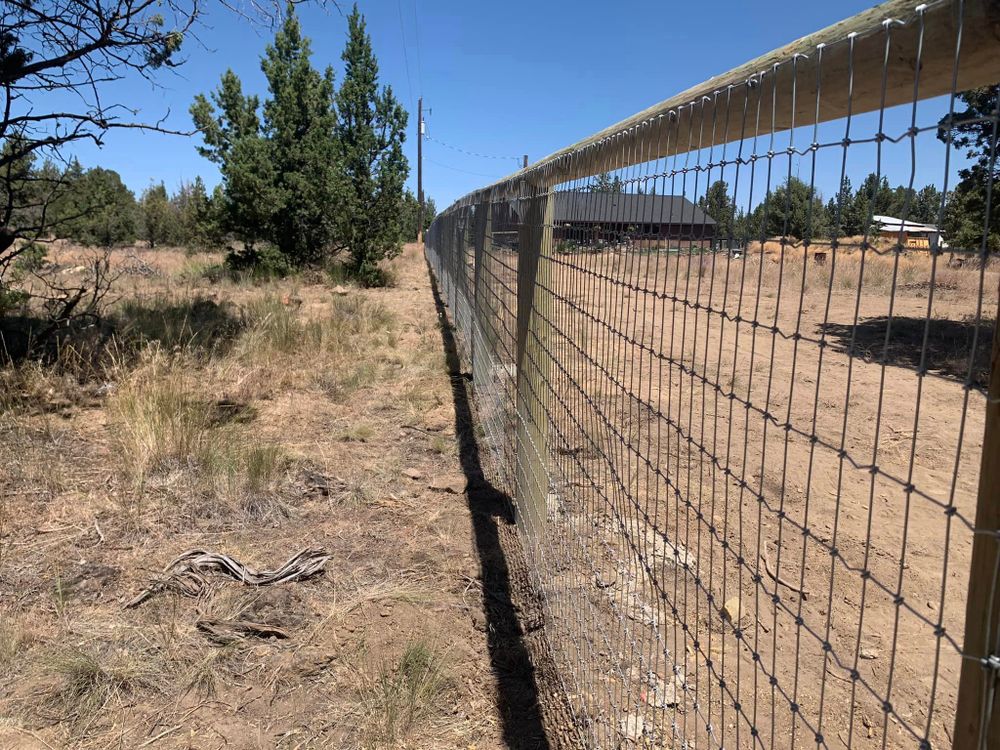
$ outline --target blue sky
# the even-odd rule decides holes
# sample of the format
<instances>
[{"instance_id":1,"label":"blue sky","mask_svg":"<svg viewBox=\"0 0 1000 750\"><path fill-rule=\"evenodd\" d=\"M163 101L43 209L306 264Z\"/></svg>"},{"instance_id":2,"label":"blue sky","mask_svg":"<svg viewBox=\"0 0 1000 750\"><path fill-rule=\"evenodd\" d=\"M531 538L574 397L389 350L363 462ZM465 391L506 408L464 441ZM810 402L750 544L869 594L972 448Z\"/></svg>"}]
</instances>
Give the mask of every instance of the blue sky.
<instances>
[{"instance_id":1,"label":"blue sky","mask_svg":"<svg viewBox=\"0 0 1000 750\"><path fill-rule=\"evenodd\" d=\"M364 0L358 4L366 16L383 77L412 115L406 149L411 165L410 186L416 184L416 100L423 93L428 135L424 151L424 191L442 207L464 194L514 170L522 153L535 160L727 69L870 6L865 0L842 0L836 3L792 0L724 1L691 3L654 0L551 2L516 0L498 3L433 0ZM147 118L181 130L192 127L187 110L195 94L212 90L227 67L233 67L249 92L266 92L258 60L271 35L267 29L255 29L214 6L198 41L185 42L185 65L157 76L157 87L139 79L118 83L113 94ZM76 152L85 166L100 165L117 170L137 193L153 180L163 180L169 189L200 174L211 187L219 180L215 166L197 155L195 138L129 131L110 134L101 150L85 145ZM347 20L334 8L305 7L301 12L305 31L313 40L314 66L333 65L339 76ZM943 149L929 136L917 164L916 185L941 179ZM909 180L910 150L899 148L887 154L885 171L894 185ZM840 156L829 153L817 169L817 185L828 196L837 184ZM849 169L855 185L873 166L872 154L853 147ZM945 103L929 102L921 120L934 123ZM874 132L871 121L859 122L860 132ZM481 158L457 149L504 158ZM904 128L904 112L895 117ZM793 172L809 169L794 163Z\"/></svg>"}]
</instances>

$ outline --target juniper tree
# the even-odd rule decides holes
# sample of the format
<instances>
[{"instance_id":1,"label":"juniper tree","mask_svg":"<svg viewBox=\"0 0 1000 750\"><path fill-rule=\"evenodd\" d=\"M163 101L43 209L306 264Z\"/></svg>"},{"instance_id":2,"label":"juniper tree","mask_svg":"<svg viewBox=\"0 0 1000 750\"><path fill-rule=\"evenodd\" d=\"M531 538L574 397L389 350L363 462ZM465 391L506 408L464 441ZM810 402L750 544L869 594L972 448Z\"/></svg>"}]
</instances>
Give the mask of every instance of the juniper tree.
<instances>
[{"instance_id":1,"label":"juniper tree","mask_svg":"<svg viewBox=\"0 0 1000 750\"><path fill-rule=\"evenodd\" d=\"M260 134L259 103L258 97L244 95L241 82L231 69L223 74L218 89L206 97L199 93L190 109L194 124L203 137L204 145L196 148L200 154L219 165L223 182L222 201L219 212L224 229L231 233L251 251L259 241L269 237L272 215L277 209L273 190L274 176L268 145Z\"/></svg>"},{"instance_id":2,"label":"juniper tree","mask_svg":"<svg viewBox=\"0 0 1000 750\"><path fill-rule=\"evenodd\" d=\"M994 119L1000 111L1000 86L995 86L963 92L959 97L966 107L964 111L956 112L951 120L946 116L939 124L938 137L964 151L971 164L959 171L959 180L949 195L944 214L943 227L949 246L979 250L984 245L989 252L1000 252L1000 201L998 197L1000 182L1000 160L998 156L998 137Z\"/></svg>"},{"instance_id":3,"label":"juniper tree","mask_svg":"<svg viewBox=\"0 0 1000 750\"><path fill-rule=\"evenodd\" d=\"M310 65L310 40L302 36L300 22L290 4L283 23L260 63L267 80L270 97L261 106L258 97L243 94L240 79L230 70L223 75L219 88L207 98L199 94L191 108L192 117L205 142L198 152L220 165L225 197L222 211L227 229L242 240L252 256L261 240L273 243L292 266L316 263L337 246L338 207L343 203L344 176L338 160L334 98L334 73L329 67L322 75Z\"/></svg>"},{"instance_id":4,"label":"juniper tree","mask_svg":"<svg viewBox=\"0 0 1000 750\"><path fill-rule=\"evenodd\" d=\"M403 187L408 171L407 161L402 151L408 117L388 86L379 87L378 67L364 19L355 6L348 20L348 41L342 56L345 63L344 78L336 97L338 112L337 134L339 138L342 162L347 181L341 227L342 241L350 251L352 272L364 283L378 283L380 276L377 263L382 259L394 257L400 253Z\"/></svg>"},{"instance_id":5,"label":"juniper tree","mask_svg":"<svg viewBox=\"0 0 1000 750\"><path fill-rule=\"evenodd\" d=\"M728 192L728 184L723 180L717 180L710 185L705 194L698 200L698 204L715 222L715 237L721 240L727 240L734 235L735 204Z\"/></svg>"},{"instance_id":6,"label":"juniper tree","mask_svg":"<svg viewBox=\"0 0 1000 750\"><path fill-rule=\"evenodd\" d=\"M345 180L339 161L339 151L335 132L337 126L333 69L329 65L321 75L310 63L310 40L302 36L300 24L291 5L284 24L267 50L260 66L267 79L270 97L263 105L263 135L268 143L274 178L272 189L277 209L271 217L271 240L293 264L301 265L319 262L337 241L338 207L343 203Z\"/></svg>"},{"instance_id":7,"label":"juniper tree","mask_svg":"<svg viewBox=\"0 0 1000 750\"><path fill-rule=\"evenodd\" d=\"M65 237L84 245L108 247L133 241L136 235L137 204L134 195L122 181L120 175L113 170L96 167L68 178L66 195L57 203L58 213L54 218L57 236Z\"/></svg>"},{"instance_id":8,"label":"juniper tree","mask_svg":"<svg viewBox=\"0 0 1000 750\"><path fill-rule=\"evenodd\" d=\"M164 184L162 183L150 185L143 193L139 202L141 233L142 238L148 242L150 248L154 248L165 241L171 230L170 222L172 217L172 213L168 196Z\"/></svg>"}]
</instances>

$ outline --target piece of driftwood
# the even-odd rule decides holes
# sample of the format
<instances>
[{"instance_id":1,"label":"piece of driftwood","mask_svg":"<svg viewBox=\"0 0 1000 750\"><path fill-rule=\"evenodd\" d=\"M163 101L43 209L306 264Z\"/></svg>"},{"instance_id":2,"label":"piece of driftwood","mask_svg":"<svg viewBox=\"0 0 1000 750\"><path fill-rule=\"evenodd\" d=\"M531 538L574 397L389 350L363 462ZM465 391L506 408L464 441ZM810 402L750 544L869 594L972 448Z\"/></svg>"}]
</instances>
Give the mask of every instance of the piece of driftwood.
<instances>
[{"instance_id":1,"label":"piece of driftwood","mask_svg":"<svg viewBox=\"0 0 1000 750\"><path fill-rule=\"evenodd\" d=\"M276 569L259 571L225 554L199 549L188 550L177 557L164 568L163 575L132 600L125 604L125 608L133 608L140 605L157 593L168 590L192 597L201 596L209 582L209 575L220 575L250 586L262 586L301 580L323 572L330 556L323 548L305 548Z\"/></svg>"},{"instance_id":2,"label":"piece of driftwood","mask_svg":"<svg viewBox=\"0 0 1000 750\"><path fill-rule=\"evenodd\" d=\"M215 643L223 645L249 637L253 637L265 639L273 638L285 640L289 638L288 632L280 627L244 620L229 620L213 618L200 618L195 623L195 627Z\"/></svg>"}]
</instances>

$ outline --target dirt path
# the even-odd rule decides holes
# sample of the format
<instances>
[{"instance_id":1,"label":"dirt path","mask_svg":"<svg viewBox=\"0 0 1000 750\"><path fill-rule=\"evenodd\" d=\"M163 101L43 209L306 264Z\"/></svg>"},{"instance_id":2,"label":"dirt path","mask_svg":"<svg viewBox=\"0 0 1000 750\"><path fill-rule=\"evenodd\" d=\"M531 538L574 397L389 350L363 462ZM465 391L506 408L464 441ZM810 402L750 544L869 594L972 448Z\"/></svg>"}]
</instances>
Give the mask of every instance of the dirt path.
<instances>
[{"instance_id":1,"label":"dirt path","mask_svg":"<svg viewBox=\"0 0 1000 750\"><path fill-rule=\"evenodd\" d=\"M177 343L144 364L118 371L121 381L86 382L23 369L5 374L13 395L0 413L0 747L133 748L545 747L558 745L567 725L539 709L539 694L558 704L538 630L541 618L529 596L506 501L481 480L462 377L450 374L426 267L416 245L395 263L397 285L389 290L360 290L289 282L252 286L192 280L190 264L166 252L144 258L164 269L159 276L134 280L128 299L154 318L169 307L219 316L254 311L265 297L275 309L201 351ZM135 609L122 609L175 555L195 547L224 552L257 568L274 568L303 547L324 547L331 556L323 576L253 591L236 583L212 583L197 600L166 591ZM180 390L180 403L215 409L187 457L153 455L142 475L128 397L171 392ZM239 637L220 645L195 626L206 619L248 621L281 630L288 638ZM364 327L342 321L345 305L365 321ZM274 320L284 315L294 331L275 331ZM331 329L348 338L328 343ZM208 469L208 454L225 466Z\"/></svg>"}]
</instances>

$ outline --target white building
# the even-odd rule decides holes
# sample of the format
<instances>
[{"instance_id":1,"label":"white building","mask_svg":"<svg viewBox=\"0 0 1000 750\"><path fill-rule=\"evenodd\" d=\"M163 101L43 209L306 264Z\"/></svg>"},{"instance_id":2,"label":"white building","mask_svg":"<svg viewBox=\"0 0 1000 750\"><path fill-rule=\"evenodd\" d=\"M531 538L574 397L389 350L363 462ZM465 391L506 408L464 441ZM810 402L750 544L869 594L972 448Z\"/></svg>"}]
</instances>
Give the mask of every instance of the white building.
<instances>
[{"instance_id":1,"label":"white building","mask_svg":"<svg viewBox=\"0 0 1000 750\"><path fill-rule=\"evenodd\" d=\"M947 245L941 238L941 234L938 226L907 221L893 217L876 215L872 217L874 225L881 237L892 242L899 241L905 247L917 249L928 249L939 246L946 249Z\"/></svg>"}]
</instances>

